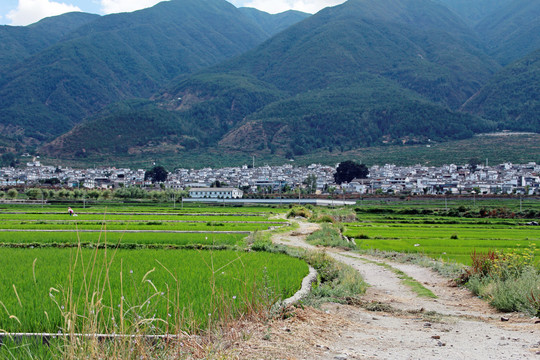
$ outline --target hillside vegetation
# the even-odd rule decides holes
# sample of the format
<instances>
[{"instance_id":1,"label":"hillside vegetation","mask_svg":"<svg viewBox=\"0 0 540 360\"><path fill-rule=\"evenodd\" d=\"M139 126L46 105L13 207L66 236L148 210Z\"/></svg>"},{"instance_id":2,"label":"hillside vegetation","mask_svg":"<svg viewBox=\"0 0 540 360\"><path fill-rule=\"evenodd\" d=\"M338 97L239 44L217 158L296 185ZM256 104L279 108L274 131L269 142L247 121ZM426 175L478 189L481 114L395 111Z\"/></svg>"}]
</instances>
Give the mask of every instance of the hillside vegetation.
<instances>
[{"instance_id":1,"label":"hillside vegetation","mask_svg":"<svg viewBox=\"0 0 540 360\"><path fill-rule=\"evenodd\" d=\"M538 80L538 52L540 48L540 3L522 0L351 0L313 15L292 11L272 15L252 8L236 8L225 0L170 0L140 11L103 16L75 13L43 20L28 27L0 27L0 46L7 50L0 55L0 153L25 152L76 161L105 158L112 162L137 156L173 154L186 159L210 159L224 155L236 158L255 155L290 159L313 154L343 152L375 146L429 144L470 138L476 134L504 130L539 131ZM40 45L40 37L47 37L47 41ZM11 154L4 163L12 163Z\"/></svg>"},{"instance_id":2,"label":"hillside vegetation","mask_svg":"<svg viewBox=\"0 0 540 360\"><path fill-rule=\"evenodd\" d=\"M493 77L483 89L464 105L464 110L499 122L499 128L514 129L526 131L540 132L540 49L526 57L510 65Z\"/></svg>"},{"instance_id":3,"label":"hillside vegetation","mask_svg":"<svg viewBox=\"0 0 540 360\"><path fill-rule=\"evenodd\" d=\"M471 137L475 132L488 131L494 128L490 122L451 111L475 93L499 66L483 53L478 45L480 41L464 23L441 6L422 0L403 0L391 3L354 0L337 7L326 9L279 34L253 50L231 61L219 65L196 76L197 82L184 81L166 91L160 100L172 102L197 94L197 113L229 125L230 131L218 142L221 146L232 149L298 155L322 149L347 149L384 143L421 143L431 139L443 140ZM278 101L262 96L245 97L242 102L233 99L227 86L216 81L225 74L233 83L244 84L244 79L253 79L245 89L246 93L263 94L262 89L271 87L281 92ZM180 105L176 109L189 123L201 123L202 119ZM240 103L247 111L232 117Z\"/></svg>"},{"instance_id":4,"label":"hillside vegetation","mask_svg":"<svg viewBox=\"0 0 540 360\"><path fill-rule=\"evenodd\" d=\"M514 0L436 0L436 2L443 4L462 18L471 24L475 24L484 19L490 16L491 13L512 2Z\"/></svg>"},{"instance_id":5,"label":"hillside vegetation","mask_svg":"<svg viewBox=\"0 0 540 360\"><path fill-rule=\"evenodd\" d=\"M36 23L26 26L0 26L0 74L8 68L14 65L22 60L43 50L55 44L59 41L66 35L75 29L99 17L98 15L77 12L73 12L57 16L46 18Z\"/></svg>"},{"instance_id":6,"label":"hillside vegetation","mask_svg":"<svg viewBox=\"0 0 540 360\"><path fill-rule=\"evenodd\" d=\"M245 15L252 19L256 23L270 36L274 35L284 30L293 24L297 23L310 16L312 14L291 10L276 14L269 14L263 11L258 10L254 8L243 7L238 9Z\"/></svg>"},{"instance_id":7,"label":"hillside vegetation","mask_svg":"<svg viewBox=\"0 0 540 360\"><path fill-rule=\"evenodd\" d=\"M502 65L506 65L525 56L534 51L540 48L540 2L527 0L514 0L499 8L476 25L475 29L481 37L485 40L488 53L498 60Z\"/></svg>"},{"instance_id":8,"label":"hillside vegetation","mask_svg":"<svg viewBox=\"0 0 540 360\"><path fill-rule=\"evenodd\" d=\"M151 8L131 13L116 14L100 17L74 30L60 42L25 60L5 74L0 80L0 124L22 128L24 135L42 141L66 132L83 119L93 115L105 106L116 101L137 97L149 97L168 81L179 75L189 73L242 53L265 40L268 36L260 27L231 4L223 0L176 0L161 3Z\"/></svg>"}]
</instances>

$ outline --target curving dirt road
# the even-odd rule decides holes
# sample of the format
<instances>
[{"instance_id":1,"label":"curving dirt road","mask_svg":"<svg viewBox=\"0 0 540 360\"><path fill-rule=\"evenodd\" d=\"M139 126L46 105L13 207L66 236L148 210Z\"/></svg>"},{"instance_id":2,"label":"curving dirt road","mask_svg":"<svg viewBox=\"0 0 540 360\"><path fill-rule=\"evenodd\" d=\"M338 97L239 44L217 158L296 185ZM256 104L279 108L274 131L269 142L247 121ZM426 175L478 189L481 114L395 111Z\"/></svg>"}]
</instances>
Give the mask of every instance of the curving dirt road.
<instances>
[{"instance_id":1,"label":"curving dirt road","mask_svg":"<svg viewBox=\"0 0 540 360\"><path fill-rule=\"evenodd\" d=\"M320 310L308 308L297 308L294 316L274 321L268 325L250 330L254 333L247 342L238 343L237 358L276 359L478 359L540 359L540 324L535 324L535 320L519 314L499 314L485 302L473 296L468 290L452 286L451 282L430 270L416 265L385 262L417 280L436 295L438 299L420 298L401 282L395 273L374 263L384 260L332 249L327 252L336 259L350 265L359 271L370 286L363 298L365 302L376 304L384 311L369 311L361 307L328 303ZM305 236L319 228L317 224L298 221L299 228L289 233L274 235L273 242L303 248L315 248L305 242ZM501 321L503 317L510 321Z\"/></svg>"}]
</instances>

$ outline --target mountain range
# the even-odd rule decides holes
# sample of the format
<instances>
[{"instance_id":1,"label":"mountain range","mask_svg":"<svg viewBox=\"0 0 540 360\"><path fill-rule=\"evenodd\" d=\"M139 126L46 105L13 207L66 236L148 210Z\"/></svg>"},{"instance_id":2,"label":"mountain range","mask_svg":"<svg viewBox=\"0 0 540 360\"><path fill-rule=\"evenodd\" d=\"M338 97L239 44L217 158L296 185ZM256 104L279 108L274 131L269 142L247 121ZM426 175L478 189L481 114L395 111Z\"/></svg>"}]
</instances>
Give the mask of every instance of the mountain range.
<instances>
[{"instance_id":1,"label":"mountain range","mask_svg":"<svg viewBox=\"0 0 540 360\"><path fill-rule=\"evenodd\" d=\"M477 133L506 129L540 132L540 110L538 94L540 53L540 3L521 0L351 0L313 15L291 11L273 15L249 8L236 8L223 0L171 0L137 12L103 16L74 13L46 19L27 27L0 27L1 47L7 50L0 55L0 148L4 151L34 151L59 158L170 153L185 154L215 150L276 154L291 157L317 151L343 151L365 146L388 144L412 144L468 138Z\"/></svg>"}]
</instances>

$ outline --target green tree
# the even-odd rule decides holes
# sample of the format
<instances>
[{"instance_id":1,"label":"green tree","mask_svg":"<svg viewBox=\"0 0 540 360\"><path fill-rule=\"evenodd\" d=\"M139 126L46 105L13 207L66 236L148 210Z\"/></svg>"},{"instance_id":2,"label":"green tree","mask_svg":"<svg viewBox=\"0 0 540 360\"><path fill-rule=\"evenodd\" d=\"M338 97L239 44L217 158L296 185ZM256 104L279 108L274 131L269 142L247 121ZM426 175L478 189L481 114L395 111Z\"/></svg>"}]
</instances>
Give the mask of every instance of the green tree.
<instances>
[{"instance_id":1,"label":"green tree","mask_svg":"<svg viewBox=\"0 0 540 360\"><path fill-rule=\"evenodd\" d=\"M159 182L163 182L167 180L168 174L167 170L162 166L155 166L151 169L146 171L145 174L145 180L149 180L153 183Z\"/></svg>"},{"instance_id":2,"label":"green tree","mask_svg":"<svg viewBox=\"0 0 540 360\"><path fill-rule=\"evenodd\" d=\"M482 164L481 163L481 161L477 158L476 157L474 158L469 159L468 163L469 165L469 169L473 172L475 172L477 169L478 165Z\"/></svg>"},{"instance_id":3,"label":"green tree","mask_svg":"<svg viewBox=\"0 0 540 360\"><path fill-rule=\"evenodd\" d=\"M209 186L212 188L219 188L228 186L229 185L223 182L218 181L220 180L216 180Z\"/></svg>"},{"instance_id":4,"label":"green tree","mask_svg":"<svg viewBox=\"0 0 540 360\"><path fill-rule=\"evenodd\" d=\"M8 198L13 199L15 199L18 195L18 191L16 189L12 188L8 190L7 193Z\"/></svg>"},{"instance_id":5,"label":"green tree","mask_svg":"<svg viewBox=\"0 0 540 360\"><path fill-rule=\"evenodd\" d=\"M313 194L316 190L317 186L317 176L313 174L309 174L305 180L302 183L306 185L306 189L309 194Z\"/></svg>"},{"instance_id":6,"label":"green tree","mask_svg":"<svg viewBox=\"0 0 540 360\"><path fill-rule=\"evenodd\" d=\"M364 164L359 164L354 161L348 160L347 161L341 162L338 166L334 175L334 179L337 184L341 184L345 182L349 182L356 178L362 179L367 177L369 173L368 167Z\"/></svg>"},{"instance_id":7,"label":"green tree","mask_svg":"<svg viewBox=\"0 0 540 360\"><path fill-rule=\"evenodd\" d=\"M91 190L87 192L88 197L89 197L93 199L98 199L100 195L100 191L98 190Z\"/></svg>"},{"instance_id":8,"label":"green tree","mask_svg":"<svg viewBox=\"0 0 540 360\"><path fill-rule=\"evenodd\" d=\"M101 197L106 200L110 198L111 196L111 191L109 190L105 190L101 192Z\"/></svg>"},{"instance_id":9,"label":"green tree","mask_svg":"<svg viewBox=\"0 0 540 360\"><path fill-rule=\"evenodd\" d=\"M30 188L25 191L25 193L28 198L32 200L40 199L42 195L42 193L41 189L37 188Z\"/></svg>"}]
</instances>

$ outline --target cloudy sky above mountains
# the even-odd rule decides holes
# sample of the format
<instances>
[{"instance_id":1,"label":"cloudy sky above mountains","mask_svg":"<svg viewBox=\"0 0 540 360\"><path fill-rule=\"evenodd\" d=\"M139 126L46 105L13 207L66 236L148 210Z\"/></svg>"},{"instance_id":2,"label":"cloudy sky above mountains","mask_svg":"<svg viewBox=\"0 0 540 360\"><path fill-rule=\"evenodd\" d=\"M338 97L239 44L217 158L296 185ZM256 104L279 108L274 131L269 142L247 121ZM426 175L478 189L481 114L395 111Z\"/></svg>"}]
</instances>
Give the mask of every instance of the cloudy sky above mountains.
<instances>
[{"instance_id":1,"label":"cloudy sky above mountains","mask_svg":"<svg viewBox=\"0 0 540 360\"><path fill-rule=\"evenodd\" d=\"M35 22L43 18L73 11L80 11L98 14L107 14L121 12L128 12L152 6L162 0L46 0L2 0L0 3L0 24L9 25L27 25ZM327 6L333 6L344 2L346 0L228 0L236 6L254 7L260 10L272 13L276 13L292 9L302 11L309 13L314 13Z\"/></svg>"}]
</instances>

